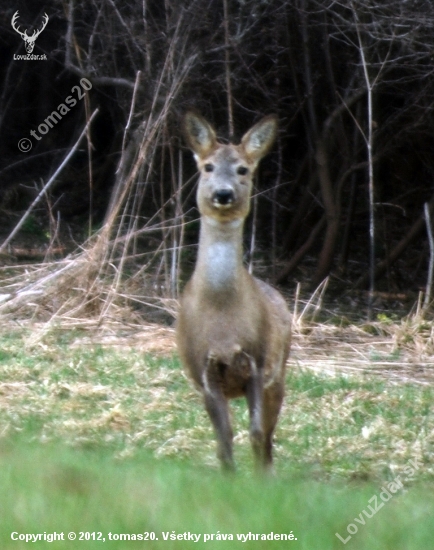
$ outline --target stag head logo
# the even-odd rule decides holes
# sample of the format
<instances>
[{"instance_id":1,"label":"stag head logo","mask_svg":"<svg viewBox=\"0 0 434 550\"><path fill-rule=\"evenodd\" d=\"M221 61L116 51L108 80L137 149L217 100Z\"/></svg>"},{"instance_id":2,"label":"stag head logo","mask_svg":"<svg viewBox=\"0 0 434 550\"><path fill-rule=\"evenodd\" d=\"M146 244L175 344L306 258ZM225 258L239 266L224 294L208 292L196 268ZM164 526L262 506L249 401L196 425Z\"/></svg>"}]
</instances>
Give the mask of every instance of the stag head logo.
<instances>
[{"instance_id":1,"label":"stag head logo","mask_svg":"<svg viewBox=\"0 0 434 550\"><path fill-rule=\"evenodd\" d=\"M49 19L48 15L46 13L44 14L42 27L38 30L34 30L32 35L30 36L27 35L27 31L21 32L16 24L16 22L19 17L19 11L17 10L14 14L11 21L12 26L15 31L21 36L25 43L25 47L28 54L32 53L34 48L35 42L40 33L43 31L47 24Z\"/></svg>"}]
</instances>

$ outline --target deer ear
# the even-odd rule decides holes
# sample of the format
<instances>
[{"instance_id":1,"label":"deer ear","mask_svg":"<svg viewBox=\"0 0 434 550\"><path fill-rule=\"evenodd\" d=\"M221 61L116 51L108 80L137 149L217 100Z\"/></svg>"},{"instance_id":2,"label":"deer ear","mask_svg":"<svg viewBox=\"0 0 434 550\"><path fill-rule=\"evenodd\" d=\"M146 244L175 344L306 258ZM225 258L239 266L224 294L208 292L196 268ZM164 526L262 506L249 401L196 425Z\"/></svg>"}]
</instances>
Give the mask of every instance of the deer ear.
<instances>
[{"instance_id":1,"label":"deer ear","mask_svg":"<svg viewBox=\"0 0 434 550\"><path fill-rule=\"evenodd\" d=\"M215 132L211 125L201 116L192 112L187 112L184 117L183 124L183 132L188 145L199 158L205 158L215 147L217 142Z\"/></svg>"},{"instance_id":2,"label":"deer ear","mask_svg":"<svg viewBox=\"0 0 434 550\"><path fill-rule=\"evenodd\" d=\"M241 141L241 145L244 149L246 155L250 158L252 162L256 163L269 151L275 139L277 134L278 120L276 115L268 115L261 120L250 129L243 137Z\"/></svg>"}]
</instances>

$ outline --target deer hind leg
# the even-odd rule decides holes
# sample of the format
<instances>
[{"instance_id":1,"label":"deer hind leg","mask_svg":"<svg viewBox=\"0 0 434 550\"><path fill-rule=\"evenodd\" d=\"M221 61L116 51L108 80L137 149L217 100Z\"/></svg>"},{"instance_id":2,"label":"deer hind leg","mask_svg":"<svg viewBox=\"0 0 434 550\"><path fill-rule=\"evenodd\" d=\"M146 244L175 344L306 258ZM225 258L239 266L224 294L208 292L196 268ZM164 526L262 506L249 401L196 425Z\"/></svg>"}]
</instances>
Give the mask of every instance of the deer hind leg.
<instances>
[{"instance_id":1,"label":"deer hind leg","mask_svg":"<svg viewBox=\"0 0 434 550\"><path fill-rule=\"evenodd\" d=\"M233 434L230 421L227 399L224 395L221 387L216 379L219 365L215 358L209 355L202 379L203 383L205 407L212 423L215 431L217 442L217 455L221 463L223 469L227 471L234 471L235 467L233 459Z\"/></svg>"}]
</instances>

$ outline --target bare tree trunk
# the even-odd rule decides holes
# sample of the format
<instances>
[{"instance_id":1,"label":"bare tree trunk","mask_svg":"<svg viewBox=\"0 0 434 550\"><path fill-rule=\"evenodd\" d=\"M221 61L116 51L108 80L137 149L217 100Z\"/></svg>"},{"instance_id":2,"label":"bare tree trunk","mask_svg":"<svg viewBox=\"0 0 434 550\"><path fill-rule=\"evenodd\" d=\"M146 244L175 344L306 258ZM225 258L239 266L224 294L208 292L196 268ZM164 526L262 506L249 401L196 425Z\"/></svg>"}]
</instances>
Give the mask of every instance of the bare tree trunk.
<instances>
[{"instance_id":1,"label":"bare tree trunk","mask_svg":"<svg viewBox=\"0 0 434 550\"><path fill-rule=\"evenodd\" d=\"M325 212L327 227L323 245L319 258L315 275L313 281L315 286L319 284L328 274L330 270L334 256L335 246L338 233L340 216L340 209L335 199L329 168L328 157L324 138L317 142L316 159L321 190Z\"/></svg>"},{"instance_id":2,"label":"bare tree trunk","mask_svg":"<svg viewBox=\"0 0 434 550\"><path fill-rule=\"evenodd\" d=\"M322 134L316 145L316 153L315 157L323 202L327 224L327 228L314 279L314 284L318 285L329 273L333 262L339 230L340 218L340 190L341 184L334 185L330 174L328 144L330 137L331 130L335 123L352 104L358 101L362 94L359 91L346 101L337 106L324 123ZM345 171L341 179L345 177Z\"/></svg>"}]
</instances>

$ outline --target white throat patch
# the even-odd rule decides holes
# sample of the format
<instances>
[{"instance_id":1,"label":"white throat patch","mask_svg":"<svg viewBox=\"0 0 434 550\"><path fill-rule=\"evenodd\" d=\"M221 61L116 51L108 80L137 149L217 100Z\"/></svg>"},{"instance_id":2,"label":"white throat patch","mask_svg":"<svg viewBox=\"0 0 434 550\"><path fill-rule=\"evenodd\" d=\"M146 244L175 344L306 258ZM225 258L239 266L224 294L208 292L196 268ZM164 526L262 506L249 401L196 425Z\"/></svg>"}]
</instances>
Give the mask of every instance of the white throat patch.
<instances>
[{"instance_id":1,"label":"white throat patch","mask_svg":"<svg viewBox=\"0 0 434 550\"><path fill-rule=\"evenodd\" d=\"M209 246L207 253L207 280L211 286L217 289L223 288L234 278L237 266L237 250L235 245L229 242L218 242Z\"/></svg>"}]
</instances>

